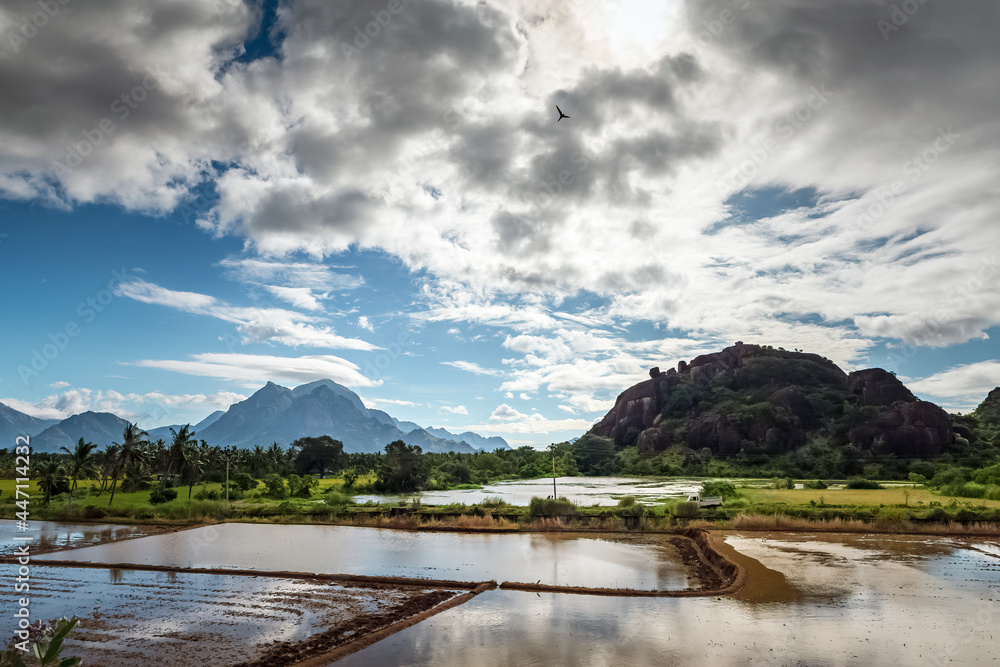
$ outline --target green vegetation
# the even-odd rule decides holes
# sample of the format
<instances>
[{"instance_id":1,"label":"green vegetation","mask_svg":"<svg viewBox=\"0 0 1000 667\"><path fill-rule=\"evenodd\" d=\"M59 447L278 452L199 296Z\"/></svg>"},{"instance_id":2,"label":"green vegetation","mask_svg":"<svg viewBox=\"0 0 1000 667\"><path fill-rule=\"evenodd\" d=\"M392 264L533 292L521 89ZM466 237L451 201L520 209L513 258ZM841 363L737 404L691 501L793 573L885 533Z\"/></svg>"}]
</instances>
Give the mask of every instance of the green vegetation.
<instances>
[{"instance_id":1,"label":"green vegetation","mask_svg":"<svg viewBox=\"0 0 1000 667\"><path fill-rule=\"evenodd\" d=\"M857 477L848 480L845 486L848 489L880 489L885 488L877 482L862 478Z\"/></svg>"},{"instance_id":2,"label":"green vegetation","mask_svg":"<svg viewBox=\"0 0 1000 667\"><path fill-rule=\"evenodd\" d=\"M575 516L579 513L576 505L568 500L551 498L545 499L535 497L531 499L529 507L529 514L533 517L544 517Z\"/></svg>"},{"instance_id":3,"label":"green vegetation","mask_svg":"<svg viewBox=\"0 0 1000 667\"><path fill-rule=\"evenodd\" d=\"M61 667L76 667L82 664L81 657L61 657L64 641L80 620L75 616L70 619L63 618L45 623L40 620L27 627L27 638L15 635L8 650L0 651L0 667L28 667L34 665ZM26 663L22 655L31 655ZM30 652L25 653L22 648Z\"/></svg>"}]
</instances>

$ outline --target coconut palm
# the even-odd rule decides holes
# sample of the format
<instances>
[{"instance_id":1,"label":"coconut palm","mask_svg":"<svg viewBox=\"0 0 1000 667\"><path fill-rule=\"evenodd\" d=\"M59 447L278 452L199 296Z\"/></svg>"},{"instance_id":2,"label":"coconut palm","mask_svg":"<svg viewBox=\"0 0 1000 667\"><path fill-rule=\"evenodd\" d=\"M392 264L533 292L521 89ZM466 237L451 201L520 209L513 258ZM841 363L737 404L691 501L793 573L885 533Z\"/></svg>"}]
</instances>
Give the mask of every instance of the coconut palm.
<instances>
[{"instance_id":1,"label":"coconut palm","mask_svg":"<svg viewBox=\"0 0 1000 667\"><path fill-rule=\"evenodd\" d=\"M260 445L255 445L252 450L248 453L250 472L253 478L260 478L266 468L266 460L267 456L265 451Z\"/></svg>"},{"instance_id":2,"label":"coconut palm","mask_svg":"<svg viewBox=\"0 0 1000 667\"><path fill-rule=\"evenodd\" d=\"M101 484L98 496L106 490L107 486L113 475L119 454L120 448L117 444L108 445L102 455L102 459L100 465L99 472L101 480Z\"/></svg>"},{"instance_id":3,"label":"coconut palm","mask_svg":"<svg viewBox=\"0 0 1000 667\"><path fill-rule=\"evenodd\" d=\"M70 473L72 479L71 494L77 487L77 482L79 477L89 475L95 472L96 453L97 445L87 442L81 437L72 452L66 447L59 448L71 456Z\"/></svg>"},{"instance_id":4,"label":"coconut palm","mask_svg":"<svg viewBox=\"0 0 1000 667\"><path fill-rule=\"evenodd\" d=\"M127 467L146 460L145 447L149 442L143 438L148 434L133 423L128 423L123 433L123 443L112 443L118 445L120 449L113 468L111 495L108 506L112 505L118 480Z\"/></svg>"},{"instance_id":5,"label":"coconut palm","mask_svg":"<svg viewBox=\"0 0 1000 667\"><path fill-rule=\"evenodd\" d=\"M271 472L279 475L283 472L285 457L285 453L277 442L273 442L271 446L266 450L267 460L267 469Z\"/></svg>"},{"instance_id":6,"label":"coconut palm","mask_svg":"<svg viewBox=\"0 0 1000 667\"><path fill-rule=\"evenodd\" d=\"M183 469L185 462L185 449L190 446L196 444L195 433L190 430L190 424L183 426L177 431L171 427L170 430L173 436L171 444L167 453L167 468L162 480L161 480L164 487L175 470L179 471Z\"/></svg>"},{"instance_id":7,"label":"coconut palm","mask_svg":"<svg viewBox=\"0 0 1000 667\"><path fill-rule=\"evenodd\" d=\"M65 468L56 460L50 459L36 466L35 475L39 488L44 492L44 505L48 505L54 490L61 484L65 482Z\"/></svg>"},{"instance_id":8,"label":"coconut palm","mask_svg":"<svg viewBox=\"0 0 1000 667\"><path fill-rule=\"evenodd\" d=\"M194 485L198 482L208 462L209 456L209 449L203 440L201 446L195 445L193 440L191 444L184 448L184 460L182 472L183 477L187 482L189 486L189 493L188 500L190 501Z\"/></svg>"}]
</instances>

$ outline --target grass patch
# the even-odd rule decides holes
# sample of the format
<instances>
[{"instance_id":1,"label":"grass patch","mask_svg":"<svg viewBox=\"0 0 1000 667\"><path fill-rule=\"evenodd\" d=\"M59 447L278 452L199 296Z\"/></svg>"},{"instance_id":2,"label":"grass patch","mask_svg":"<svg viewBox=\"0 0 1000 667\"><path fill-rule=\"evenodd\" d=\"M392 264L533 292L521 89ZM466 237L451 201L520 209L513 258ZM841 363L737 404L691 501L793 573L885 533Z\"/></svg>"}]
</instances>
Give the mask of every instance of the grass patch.
<instances>
[{"instance_id":1,"label":"grass patch","mask_svg":"<svg viewBox=\"0 0 1000 667\"><path fill-rule=\"evenodd\" d=\"M765 503L786 503L792 505L809 505L812 500L821 506L869 505L877 507L881 505L908 505L915 508L922 506L927 507L932 502L947 504L951 498L935 494L926 489L905 487L894 487L875 490L834 489L785 489L781 490L753 488L742 489L743 494L752 504ZM975 502L988 507L1000 507L1000 501L982 500Z\"/></svg>"}]
</instances>

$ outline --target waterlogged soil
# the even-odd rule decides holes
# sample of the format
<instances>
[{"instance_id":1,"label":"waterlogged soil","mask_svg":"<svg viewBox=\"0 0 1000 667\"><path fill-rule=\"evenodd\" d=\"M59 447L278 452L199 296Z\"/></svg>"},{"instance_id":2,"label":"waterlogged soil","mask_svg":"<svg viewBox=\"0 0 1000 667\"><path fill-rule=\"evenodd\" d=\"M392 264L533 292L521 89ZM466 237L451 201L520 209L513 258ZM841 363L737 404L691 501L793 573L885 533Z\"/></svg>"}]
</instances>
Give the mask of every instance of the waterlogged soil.
<instances>
[{"instance_id":1,"label":"waterlogged soil","mask_svg":"<svg viewBox=\"0 0 1000 667\"><path fill-rule=\"evenodd\" d=\"M471 582L492 581L535 582L563 586L660 590L679 590L699 586L699 572L692 573L690 556L678 551L680 540L670 535L585 533L477 534L405 531L343 526L256 524L231 523L208 526L134 540L38 557L39 562L50 559L109 564L155 565L182 568L215 568L269 572L277 571L403 577Z\"/></svg>"},{"instance_id":2,"label":"waterlogged soil","mask_svg":"<svg viewBox=\"0 0 1000 667\"><path fill-rule=\"evenodd\" d=\"M71 524L47 521L28 521L27 530L19 530L14 520L0 520L0 558L12 555L22 544L28 544L31 554L111 543L119 541L176 531L176 527L100 524ZM15 537L31 537L29 541L14 541Z\"/></svg>"},{"instance_id":3,"label":"waterlogged soil","mask_svg":"<svg viewBox=\"0 0 1000 667\"><path fill-rule=\"evenodd\" d=\"M731 533L725 536L727 556L734 552L751 573L745 587L736 596L691 598L649 598L603 597L499 590L486 592L457 608L402 631L336 663L340 667L386 664L450 666L469 665L638 665L671 664L715 666L753 664L796 665L993 665L1000 650L1000 542L994 539L842 534Z\"/></svg>"},{"instance_id":4,"label":"waterlogged soil","mask_svg":"<svg viewBox=\"0 0 1000 667\"><path fill-rule=\"evenodd\" d=\"M335 629L341 641L419 612L457 594L453 591L428 591L417 589L400 589L384 585L344 586L320 581L253 576L217 575L62 567L34 566L31 575L31 610L34 618L49 619L77 614L82 620L66 644L65 655L81 656L84 664L129 667L144 664L183 665L229 665L242 662L263 665L291 664L266 660L271 656L301 655L314 638ZM0 602L6 610L14 607L14 595L10 587L0 588Z\"/></svg>"}]
</instances>

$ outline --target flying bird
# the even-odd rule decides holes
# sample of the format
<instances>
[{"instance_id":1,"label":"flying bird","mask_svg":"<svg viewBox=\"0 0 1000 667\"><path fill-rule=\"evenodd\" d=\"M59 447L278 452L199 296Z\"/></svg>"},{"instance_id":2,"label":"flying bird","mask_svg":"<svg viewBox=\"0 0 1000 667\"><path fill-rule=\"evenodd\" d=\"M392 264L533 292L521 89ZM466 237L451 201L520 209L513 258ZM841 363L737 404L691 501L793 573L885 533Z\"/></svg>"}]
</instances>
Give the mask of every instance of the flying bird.
<instances>
[{"instance_id":1,"label":"flying bird","mask_svg":"<svg viewBox=\"0 0 1000 667\"><path fill-rule=\"evenodd\" d=\"M560 115L560 116L557 120L557 122L561 121L564 118L570 118L570 117L562 112L560 108L556 104L556 108Z\"/></svg>"}]
</instances>

